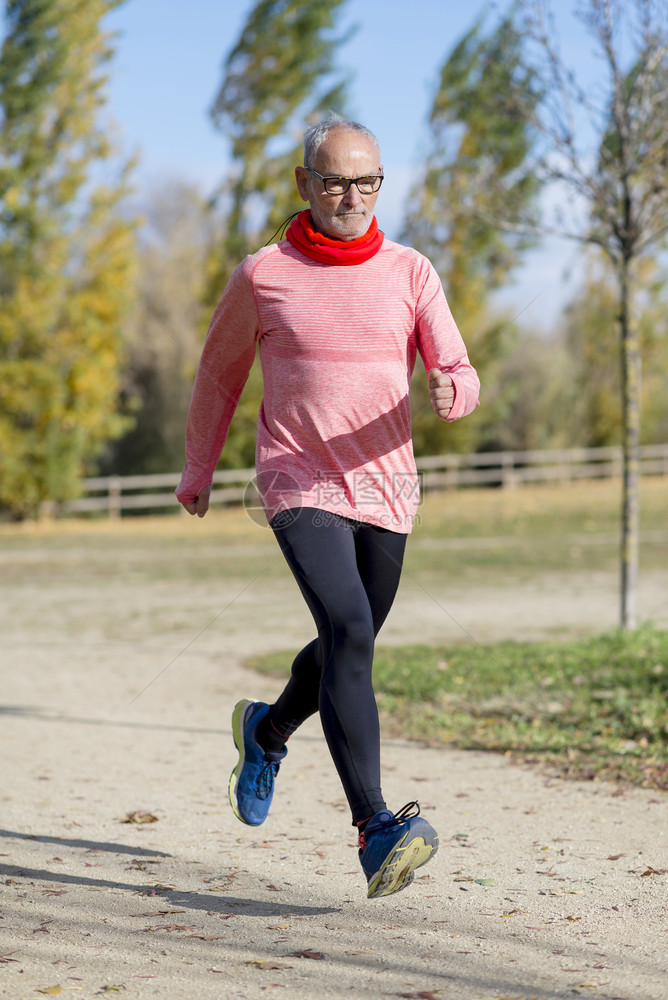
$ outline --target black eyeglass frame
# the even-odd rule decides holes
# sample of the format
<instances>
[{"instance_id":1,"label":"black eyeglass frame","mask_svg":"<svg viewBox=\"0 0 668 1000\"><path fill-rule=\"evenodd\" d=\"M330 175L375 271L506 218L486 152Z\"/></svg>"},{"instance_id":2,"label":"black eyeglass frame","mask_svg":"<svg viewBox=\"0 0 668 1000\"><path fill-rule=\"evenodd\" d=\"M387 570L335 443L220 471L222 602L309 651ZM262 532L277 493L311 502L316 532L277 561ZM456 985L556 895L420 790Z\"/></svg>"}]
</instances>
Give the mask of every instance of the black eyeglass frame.
<instances>
[{"instance_id":1,"label":"black eyeglass frame","mask_svg":"<svg viewBox=\"0 0 668 1000\"><path fill-rule=\"evenodd\" d=\"M359 187L359 182L371 178L378 179L378 186L373 192L366 192L366 194L376 193L380 190L384 176L383 172L373 175L369 174L355 178L351 178L338 175L333 175L323 176L310 167L306 166L305 169L313 176L322 181L325 192L329 194L344 195L348 193L350 187L354 182L361 196L365 194ZM328 191L327 186L327 181L347 181L347 185L343 191L335 192Z\"/></svg>"}]
</instances>

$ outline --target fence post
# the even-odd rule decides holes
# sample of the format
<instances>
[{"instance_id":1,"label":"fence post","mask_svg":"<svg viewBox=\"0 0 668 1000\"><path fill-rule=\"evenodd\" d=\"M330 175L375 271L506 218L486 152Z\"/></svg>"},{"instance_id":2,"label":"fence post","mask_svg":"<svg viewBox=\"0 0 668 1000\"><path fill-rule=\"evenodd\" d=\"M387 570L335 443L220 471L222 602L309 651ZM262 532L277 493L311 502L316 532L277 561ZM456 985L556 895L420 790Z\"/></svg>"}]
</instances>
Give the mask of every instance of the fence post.
<instances>
[{"instance_id":1,"label":"fence post","mask_svg":"<svg viewBox=\"0 0 668 1000\"><path fill-rule=\"evenodd\" d=\"M501 460L501 482L502 488L513 488L517 486L518 482L518 478L514 472L514 454L511 452L503 452Z\"/></svg>"},{"instance_id":2,"label":"fence post","mask_svg":"<svg viewBox=\"0 0 668 1000\"><path fill-rule=\"evenodd\" d=\"M113 475L109 477L108 494L108 504L109 518L112 520L117 520L121 518L121 480L119 475Z\"/></svg>"}]
</instances>

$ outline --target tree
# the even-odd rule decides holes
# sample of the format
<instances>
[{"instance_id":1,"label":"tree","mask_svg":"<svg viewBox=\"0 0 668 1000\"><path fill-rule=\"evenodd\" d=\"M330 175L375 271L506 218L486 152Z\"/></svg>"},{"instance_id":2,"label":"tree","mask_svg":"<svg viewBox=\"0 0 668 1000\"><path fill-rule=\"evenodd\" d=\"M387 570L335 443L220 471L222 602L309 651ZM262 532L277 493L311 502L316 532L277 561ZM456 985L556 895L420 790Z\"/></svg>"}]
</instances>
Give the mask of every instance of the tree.
<instances>
[{"instance_id":1,"label":"tree","mask_svg":"<svg viewBox=\"0 0 668 1000\"><path fill-rule=\"evenodd\" d=\"M125 410L134 417L134 425L125 435L109 445L100 463L100 472L124 475L160 473L181 468L184 456L184 430L201 341L202 312L201 303L206 278L205 267L206 258L216 234L217 221L199 190L187 182L174 179L153 186L138 203L144 223L139 234L136 292L135 303L126 323L127 360L122 377L122 398Z\"/></svg>"},{"instance_id":2,"label":"tree","mask_svg":"<svg viewBox=\"0 0 668 1000\"><path fill-rule=\"evenodd\" d=\"M623 477L620 625L627 630L637 624L637 588L639 537L639 448L641 433L641 398L642 342L638 316L642 261L663 247L668 229L668 153L665 139L668 129L668 9L662 0L580 0L578 14L596 46L604 74L586 88L568 68L558 48L548 0L528 0L525 24L528 60L540 80L544 96L538 108L522 108L523 119L541 132L541 142L534 166L544 182L556 188L561 206L568 199L567 212L561 209L545 216L539 231L573 239L584 246L596 246L606 257L614 274L621 361ZM515 220L506 216L498 221L507 228L516 230ZM524 231L538 232L534 220L530 220Z\"/></svg>"},{"instance_id":3,"label":"tree","mask_svg":"<svg viewBox=\"0 0 668 1000\"><path fill-rule=\"evenodd\" d=\"M35 514L44 500L62 500L75 494L86 467L108 439L122 432L123 422L116 412L122 339L122 322L129 304L133 266L134 230L119 208L128 188L129 163L111 170L113 152L99 117L104 104L105 71L112 54L110 37L101 30L100 21L118 0L7 0L6 34L0 53L0 505L16 518Z\"/></svg>"},{"instance_id":4,"label":"tree","mask_svg":"<svg viewBox=\"0 0 668 1000\"><path fill-rule=\"evenodd\" d=\"M346 0L258 0L249 14L240 38L226 60L224 78L211 110L214 125L229 139L231 145L232 171L221 191L226 207L226 230L222 246L217 248L218 265L214 273L213 299L217 299L229 276L242 257L267 241L285 218L300 208L292 170L301 160L301 138L304 125L329 109L341 112L344 102L345 81L334 73L334 51L345 40L334 33L336 17Z\"/></svg>"},{"instance_id":5,"label":"tree","mask_svg":"<svg viewBox=\"0 0 668 1000\"><path fill-rule=\"evenodd\" d=\"M504 284L532 241L522 234L501 231L494 220L501 209L515 219L523 218L535 203L539 181L527 164L535 137L533 128L524 117L512 112L513 106L535 108L539 99L535 73L523 61L522 36L515 24L515 8L487 33L483 17L456 44L441 68L439 86L430 112L431 146L424 171L412 193L402 237L431 259L441 277L452 312L465 331L471 358L484 371L500 362L515 332L507 318L489 309L489 296ZM486 438L485 426L496 422L489 405L466 421L464 426L448 430L448 447L474 449ZM438 452L440 429L431 421L423 427L422 412L430 413L422 378L413 385L416 448Z\"/></svg>"},{"instance_id":6,"label":"tree","mask_svg":"<svg viewBox=\"0 0 668 1000\"><path fill-rule=\"evenodd\" d=\"M294 182L294 166L302 162L302 142L304 127L330 110L345 113L345 78L334 71L335 51L349 35L336 35L336 20L346 0L257 0L248 16L239 40L225 61L223 80L210 112L215 126L230 141L231 172L215 198L223 210L224 228L222 239L214 244L207 269L208 281L204 299L209 314L241 259L270 240L287 217L303 208ZM253 465L257 415L262 397L262 378L257 361L252 369L237 409L237 415L220 463L225 467Z\"/></svg>"},{"instance_id":7,"label":"tree","mask_svg":"<svg viewBox=\"0 0 668 1000\"><path fill-rule=\"evenodd\" d=\"M621 405L621 372L618 356L618 292L614 273L603 257L596 260L588 260L584 282L565 312L565 333L570 366L569 381L575 392L573 409L578 435L571 443L587 446L620 445L623 434L623 415ZM644 291L638 305L638 323L643 347L642 414L641 440L643 444L660 443L665 440L668 423L668 398L665 391L665 374L668 369L668 313L662 272L655 260L647 259L640 263L639 275Z\"/></svg>"}]
</instances>

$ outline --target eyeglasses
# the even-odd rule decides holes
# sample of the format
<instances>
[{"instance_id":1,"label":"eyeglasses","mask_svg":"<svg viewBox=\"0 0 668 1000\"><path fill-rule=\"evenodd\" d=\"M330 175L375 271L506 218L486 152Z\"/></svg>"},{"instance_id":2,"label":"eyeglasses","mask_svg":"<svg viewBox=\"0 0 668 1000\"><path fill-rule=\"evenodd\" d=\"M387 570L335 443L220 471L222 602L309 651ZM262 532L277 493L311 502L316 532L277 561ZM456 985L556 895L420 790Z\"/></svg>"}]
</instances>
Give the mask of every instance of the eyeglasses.
<instances>
[{"instance_id":1,"label":"eyeglasses","mask_svg":"<svg viewBox=\"0 0 668 1000\"><path fill-rule=\"evenodd\" d=\"M340 176L330 176L324 177L310 167L304 167L309 173L323 182L324 189L326 193L336 195L341 195L345 194L349 191L351 184L355 184L360 194L366 195L375 193L380 189L383 179L383 174L372 175L368 175L356 178L352 178Z\"/></svg>"}]
</instances>

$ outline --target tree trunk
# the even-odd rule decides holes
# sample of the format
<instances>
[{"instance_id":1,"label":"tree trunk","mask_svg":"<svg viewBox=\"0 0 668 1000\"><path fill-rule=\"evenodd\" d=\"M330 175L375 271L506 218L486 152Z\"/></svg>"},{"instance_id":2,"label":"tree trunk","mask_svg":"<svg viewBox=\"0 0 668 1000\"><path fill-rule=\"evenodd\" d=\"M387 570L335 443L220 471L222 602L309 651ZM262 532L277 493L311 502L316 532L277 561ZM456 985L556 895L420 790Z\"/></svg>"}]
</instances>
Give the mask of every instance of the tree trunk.
<instances>
[{"instance_id":1,"label":"tree trunk","mask_svg":"<svg viewBox=\"0 0 668 1000\"><path fill-rule=\"evenodd\" d=\"M623 259L620 273L620 316L623 410L623 479L621 557L621 604L620 627L625 630L635 629L637 622L637 589L639 549L640 481L639 456L640 433L641 359L640 328L634 320L632 305L632 285L630 260Z\"/></svg>"}]
</instances>

